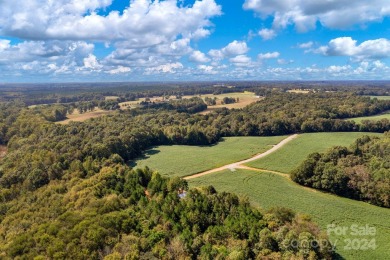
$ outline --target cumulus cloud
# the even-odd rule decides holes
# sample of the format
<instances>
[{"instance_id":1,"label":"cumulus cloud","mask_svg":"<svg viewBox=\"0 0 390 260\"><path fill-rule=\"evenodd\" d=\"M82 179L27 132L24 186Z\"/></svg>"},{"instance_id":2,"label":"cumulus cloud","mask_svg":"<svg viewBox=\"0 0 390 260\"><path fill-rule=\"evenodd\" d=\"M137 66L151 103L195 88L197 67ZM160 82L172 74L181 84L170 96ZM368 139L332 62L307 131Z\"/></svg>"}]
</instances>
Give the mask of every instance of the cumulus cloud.
<instances>
[{"instance_id":1,"label":"cumulus cloud","mask_svg":"<svg viewBox=\"0 0 390 260\"><path fill-rule=\"evenodd\" d=\"M269 53L260 53L258 56L258 58L262 60L263 59L274 59L279 57L280 55L280 53L278 52L271 52L273 53L267 52Z\"/></svg>"},{"instance_id":2,"label":"cumulus cloud","mask_svg":"<svg viewBox=\"0 0 390 260\"><path fill-rule=\"evenodd\" d=\"M196 0L191 4L185 4L180 0L155 1L149 0L132 0L124 10L110 10L113 0L66 0L46 1L40 0L20 1L16 4L10 0L0 1L0 36L18 38L21 42L13 45L9 39L0 39L0 62L4 70L6 65L11 69L10 63L23 62L27 64L24 68L38 69L42 71L48 70L57 73L102 71L111 74L121 73L124 68L139 68L141 73L148 68L147 73L154 72L174 72L180 59L184 56L192 54L191 41L210 36L213 26L211 19L222 14L221 7L213 0ZM112 52L98 61L93 53L94 45L90 43L101 42ZM31 61L37 61L41 66L31 65ZM202 57L204 62L208 57Z\"/></svg>"},{"instance_id":3,"label":"cumulus cloud","mask_svg":"<svg viewBox=\"0 0 390 260\"><path fill-rule=\"evenodd\" d=\"M189 60L197 63L206 63L210 61L210 59L203 53L197 50L195 51L189 56Z\"/></svg>"},{"instance_id":4,"label":"cumulus cloud","mask_svg":"<svg viewBox=\"0 0 390 260\"><path fill-rule=\"evenodd\" d=\"M100 65L99 63L96 56L92 54L91 53L88 57L84 58L84 67L88 69L96 70L100 70L102 67L101 63Z\"/></svg>"},{"instance_id":5,"label":"cumulus cloud","mask_svg":"<svg viewBox=\"0 0 390 260\"><path fill-rule=\"evenodd\" d=\"M217 74L217 71L215 71L213 66L203 65L198 65L197 68L202 71L202 73L206 74L213 75Z\"/></svg>"},{"instance_id":6,"label":"cumulus cloud","mask_svg":"<svg viewBox=\"0 0 390 260\"><path fill-rule=\"evenodd\" d=\"M276 33L274 30L270 29L263 29L258 32L258 33L264 41L265 40L269 40L275 38L277 34Z\"/></svg>"},{"instance_id":7,"label":"cumulus cloud","mask_svg":"<svg viewBox=\"0 0 390 260\"><path fill-rule=\"evenodd\" d=\"M386 16L390 16L390 10L388 0L372 0L368 2L365 0L356 0L352 1L348 0L326 1L287 0L245 0L243 8L247 10L252 10L259 14L264 19L273 15L273 28L284 28L290 24L294 24L298 32L303 32L314 29L318 20L324 27L340 29L347 28L356 25L363 25L369 22L380 22Z\"/></svg>"},{"instance_id":8,"label":"cumulus cloud","mask_svg":"<svg viewBox=\"0 0 390 260\"><path fill-rule=\"evenodd\" d=\"M147 68L146 71L148 73L161 73L159 72L166 73L175 73L177 69L182 69L183 67L183 65L179 62L175 62L177 63L171 63L165 64L158 66L150 68Z\"/></svg>"},{"instance_id":9,"label":"cumulus cloud","mask_svg":"<svg viewBox=\"0 0 390 260\"><path fill-rule=\"evenodd\" d=\"M308 42L299 44L298 43L298 47L302 49L308 49L312 47L314 43L311 41Z\"/></svg>"},{"instance_id":10,"label":"cumulus cloud","mask_svg":"<svg viewBox=\"0 0 390 260\"><path fill-rule=\"evenodd\" d=\"M131 71L131 69L127 67L119 66L117 68L113 69L107 71L107 73L112 74L118 74L127 73Z\"/></svg>"},{"instance_id":11,"label":"cumulus cloud","mask_svg":"<svg viewBox=\"0 0 390 260\"><path fill-rule=\"evenodd\" d=\"M13 1L7 0L2 2L2 7L0 11L0 30L3 35L13 36L24 39L33 39L96 40L106 41L119 40L131 41L134 46L148 46L168 41L180 34L197 37L208 36L207 28L211 26L210 18L221 14L221 6L217 5L214 0L207 0L197 1L191 6L178 5L178 1L173 0L167 1L156 1L136 0L130 1L130 5L121 14L117 11L112 11L106 15L99 15L99 11L111 5L112 0L90 0L70 1L66 0L48 1L37 0L19 1L17 5Z\"/></svg>"},{"instance_id":12,"label":"cumulus cloud","mask_svg":"<svg viewBox=\"0 0 390 260\"><path fill-rule=\"evenodd\" d=\"M322 46L315 51L318 53L320 53L326 56L346 56L354 58L356 60L373 60L386 58L390 57L390 41L386 39L382 38L373 40L369 40L365 41L360 44L357 44L357 41L352 39L351 37L339 37L341 38L332 39L326 46Z\"/></svg>"},{"instance_id":13,"label":"cumulus cloud","mask_svg":"<svg viewBox=\"0 0 390 260\"><path fill-rule=\"evenodd\" d=\"M228 60L230 60L230 62L235 63L247 63L251 62L251 58L245 55L239 55L237 56Z\"/></svg>"},{"instance_id":14,"label":"cumulus cloud","mask_svg":"<svg viewBox=\"0 0 390 260\"><path fill-rule=\"evenodd\" d=\"M214 49L210 50L208 54L215 59L223 59L229 57L240 55L242 55L248 52L249 50L248 46L247 46L246 42L242 41L237 41L235 40L223 48L218 50Z\"/></svg>"},{"instance_id":15,"label":"cumulus cloud","mask_svg":"<svg viewBox=\"0 0 390 260\"><path fill-rule=\"evenodd\" d=\"M39 62L55 61L59 63L74 63L78 66L84 66L84 58L86 58L94 51L94 46L95 45L80 41L76 42L64 41L27 41L12 45L9 42L5 44L3 48L0 48L0 63L30 62L35 61Z\"/></svg>"}]
</instances>

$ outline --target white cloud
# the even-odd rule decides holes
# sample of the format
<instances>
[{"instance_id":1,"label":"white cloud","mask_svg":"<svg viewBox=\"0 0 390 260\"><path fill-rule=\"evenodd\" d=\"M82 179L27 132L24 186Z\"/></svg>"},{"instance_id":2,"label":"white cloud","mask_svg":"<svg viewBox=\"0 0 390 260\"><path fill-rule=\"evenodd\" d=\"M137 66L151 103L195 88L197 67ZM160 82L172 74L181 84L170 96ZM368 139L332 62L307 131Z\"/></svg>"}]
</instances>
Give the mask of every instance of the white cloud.
<instances>
[{"instance_id":1,"label":"white cloud","mask_svg":"<svg viewBox=\"0 0 390 260\"><path fill-rule=\"evenodd\" d=\"M263 29L258 32L258 33L262 38L264 40L268 40L272 39L276 37L276 32L272 29Z\"/></svg>"},{"instance_id":2,"label":"white cloud","mask_svg":"<svg viewBox=\"0 0 390 260\"><path fill-rule=\"evenodd\" d=\"M308 49L312 47L314 43L311 41L308 42L299 44L298 43L298 47L302 49Z\"/></svg>"},{"instance_id":3,"label":"white cloud","mask_svg":"<svg viewBox=\"0 0 390 260\"><path fill-rule=\"evenodd\" d=\"M235 40L227 45L226 47L222 49L222 52L227 56L231 56L245 54L249 49L247 46L246 42L238 41Z\"/></svg>"},{"instance_id":4,"label":"white cloud","mask_svg":"<svg viewBox=\"0 0 390 260\"><path fill-rule=\"evenodd\" d=\"M258 56L259 59L274 59L279 57L280 55L280 53L278 52L271 52L273 53L267 52L269 53L260 53Z\"/></svg>"},{"instance_id":5,"label":"white cloud","mask_svg":"<svg viewBox=\"0 0 390 260\"><path fill-rule=\"evenodd\" d=\"M0 40L0 60L1 70L18 68L23 69L21 63L29 63L25 68L39 69L39 73L49 71L57 73L65 73L78 72L86 74L100 71L112 74L119 72L124 68L139 69L140 74L150 68L149 72L173 72L178 69L177 64L182 57L192 53L191 42L209 36L213 27L211 19L222 14L221 6L216 4L215 0L197 0L190 4L185 4L180 0L155 1L149 0L131 0L128 7L123 10L106 12L113 0L64 0L48 1L40 0L20 1L16 4L9 0L0 1L0 36L19 38L23 42L12 45L10 39ZM98 60L93 52L94 45L89 42L103 42L105 47L112 50L110 54ZM39 65L31 65L31 61L37 61Z\"/></svg>"},{"instance_id":6,"label":"white cloud","mask_svg":"<svg viewBox=\"0 0 390 260\"><path fill-rule=\"evenodd\" d=\"M95 55L91 54L88 57L84 58L84 67L88 69L96 70L100 70L102 67L101 63L100 65Z\"/></svg>"},{"instance_id":7,"label":"white cloud","mask_svg":"<svg viewBox=\"0 0 390 260\"><path fill-rule=\"evenodd\" d=\"M242 55L248 52L249 50L248 46L247 46L246 42L242 41L238 41L234 40L234 41L230 43L226 46L223 48L218 50L214 49L210 50L208 53L211 57L217 60L220 60L229 57L240 55Z\"/></svg>"},{"instance_id":8,"label":"white cloud","mask_svg":"<svg viewBox=\"0 0 390 260\"><path fill-rule=\"evenodd\" d=\"M161 73L159 72L166 73L175 73L177 69L182 69L183 67L183 65L179 62L175 62L177 63L171 63L160 65L155 67L149 68L146 69L146 73Z\"/></svg>"},{"instance_id":9,"label":"white cloud","mask_svg":"<svg viewBox=\"0 0 390 260\"><path fill-rule=\"evenodd\" d=\"M256 64L253 63L251 58L245 55L238 55L234 57L229 59L229 61L235 65L235 66L240 67L252 67Z\"/></svg>"},{"instance_id":10,"label":"white cloud","mask_svg":"<svg viewBox=\"0 0 390 260\"><path fill-rule=\"evenodd\" d=\"M273 28L284 28L290 24L294 24L298 32L304 32L310 30L315 29L317 20L325 27L339 29L348 28L355 25L363 25L369 22L380 22L386 16L390 16L389 0L371 0L368 4L367 0L335 0L323 1L315 0L311 1L303 0L245 0L243 7L247 10L252 10L259 14L263 20L273 15Z\"/></svg>"},{"instance_id":11,"label":"white cloud","mask_svg":"<svg viewBox=\"0 0 390 260\"><path fill-rule=\"evenodd\" d=\"M358 45L356 40L354 40L350 37L342 37L333 39L329 42L327 46L322 46L315 51L318 53L320 53L326 56L348 56L353 58L356 60L366 60L381 59L390 57L390 41L386 39L382 38L378 39L365 41Z\"/></svg>"},{"instance_id":12,"label":"white cloud","mask_svg":"<svg viewBox=\"0 0 390 260\"><path fill-rule=\"evenodd\" d=\"M73 62L77 64L77 66L84 66L84 58L86 58L94 51L94 45L85 42L77 41L79 42L61 41L26 41L13 45L7 44L6 48L0 48L0 63L28 62L33 61L51 61L72 63Z\"/></svg>"},{"instance_id":13,"label":"white cloud","mask_svg":"<svg viewBox=\"0 0 390 260\"><path fill-rule=\"evenodd\" d=\"M213 75L217 74L217 71L214 71L214 67L213 66L203 65L198 65L197 68L202 71L202 73L206 74Z\"/></svg>"},{"instance_id":14,"label":"white cloud","mask_svg":"<svg viewBox=\"0 0 390 260\"><path fill-rule=\"evenodd\" d=\"M211 26L209 19L222 14L220 6L216 4L214 0L207 0L197 1L191 6L178 5L177 0L161 1L131 0L129 6L121 13L113 11L106 15L99 15L98 11L111 5L112 0L84 0L76 1L62 0L52 1L31 0L27 1L18 1L18 5L11 1L2 1L0 12L0 30L3 35L13 36L24 39L33 39L98 40L103 41L124 40L129 41L135 46L149 46L169 41L179 35L194 35L198 37L207 36L207 28Z\"/></svg>"},{"instance_id":15,"label":"white cloud","mask_svg":"<svg viewBox=\"0 0 390 260\"><path fill-rule=\"evenodd\" d=\"M8 40L0 40L0 51L2 51L9 48L10 46L10 42L12 41Z\"/></svg>"},{"instance_id":16,"label":"white cloud","mask_svg":"<svg viewBox=\"0 0 390 260\"><path fill-rule=\"evenodd\" d=\"M195 51L190 55L189 60L194 62L201 63L206 63L210 61L210 59L203 53L197 50Z\"/></svg>"},{"instance_id":17,"label":"white cloud","mask_svg":"<svg viewBox=\"0 0 390 260\"><path fill-rule=\"evenodd\" d=\"M251 58L245 55L239 55L233 58L230 58L229 61L233 63L249 63L251 62Z\"/></svg>"},{"instance_id":18,"label":"white cloud","mask_svg":"<svg viewBox=\"0 0 390 260\"><path fill-rule=\"evenodd\" d=\"M331 65L333 66L329 66L326 70L331 73L340 73L345 72L351 69L351 66L347 65L343 66Z\"/></svg>"},{"instance_id":19,"label":"white cloud","mask_svg":"<svg viewBox=\"0 0 390 260\"><path fill-rule=\"evenodd\" d=\"M112 74L119 74L131 72L131 69L127 67L119 66L117 68L113 69L107 71L107 73Z\"/></svg>"}]
</instances>

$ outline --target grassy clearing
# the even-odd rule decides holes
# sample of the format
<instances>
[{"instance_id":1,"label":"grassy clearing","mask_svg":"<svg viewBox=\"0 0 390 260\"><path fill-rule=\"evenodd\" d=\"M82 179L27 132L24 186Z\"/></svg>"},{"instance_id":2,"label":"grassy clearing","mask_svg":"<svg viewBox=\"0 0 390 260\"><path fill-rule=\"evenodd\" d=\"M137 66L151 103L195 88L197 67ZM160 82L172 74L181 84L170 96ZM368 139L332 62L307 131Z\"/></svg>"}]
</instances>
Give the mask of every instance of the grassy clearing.
<instances>
[{"instance_id":1,"label":"grassy clearing","mask_svg":"<svg viewBox=\"0 0 390 260\"><path fill-rule=\"evenodd\" d=\"M108 100L117 100L120 98L117 96L106 96L105 98L106 102Z\"/></svg>"},{"instance_id":2,"label":"grassy clearing","mask_svg":"<svg viewBox=\"0 0 390 260\"><path fill-rule=\"evenodd\" d=\"M287 92L291 93L306 94L307 94L313 91L309 90L301 89L294 89L292 90L287 90Z\"/></svg>"},{"instance_id":3,"label":"grassy clearing","mask_svg":"<svg viewBox=\"0 0 390 260\"><path fill-rule=\"evenodd\" d=\"M369 96L372 98L377 98L379 100L390 100L390 96Z\"/></svg>"},{"instance_id":4,"label":"grassy clearing","mask_svg":"<svg viewBox=\"0 0 390 260\"><path fill-rule=\"evenodd\" d=\"M374 116L360 117L347 119L353 121L358 124L361 124L363 120L369 120L378 121L382 119L386 119L390 120L390 111L387 111L387 112L377 115Z\"/></svg>"},{"instance_id":5,"label":"grassy clearing","mask_svg":"<svg viewBox=\"0 0 390 260\"><path fill-rule=\"evenodd\" d=\"M169 146L158 146L146 151L144 157L130 163L131 166L140 168L147 166L158 171L163 175L176 176L186 176L218 167L238 161L246 159L270 149L271 145L275 145L287 136L278 136L276 137L234 137L224 138L224 141L220 142L216 145L210 146L181 146L177 145Z\"/></svg>"},{"instance_id":6,"label":"grassy clearing","mask_svg":"<svg viewBox=\"0 0 390 260\"><path fill-rule=\"evenodd\" d=\"M79 112L75 110L76 111L69 115L67 115L67 117L68 119L61 121L60 121L56 123L63 124L67 124L72 121L76 121L80 122L93 118L100 117L100 116L113 114L117 111L108 111L95 108L95 110L93 111L80 114Z\"/></svg>"},{"instance_id":7,"label":"grassy clearing","mask_svg":"<svg viewBox=\"0 0 390 260\"><path fill-rule=\"evenodd\" d=\"M379 135L381 134L367 133L362 133L358 132L354 133L314 133L302 134L287 144L282 148L264 158L245 164L251 167L272 170L287 173L295 168L310 154L314 152L323 152L333 146L348 146L354 142L358 138L365 134L375 135Z\"/></svg>"},{"instance_id":8,"label":"grassy clearing","mask_svg":"<svg viewBox=\"0 0 390 260\"><path fill-rule=\"evenodd\" d=\"M146 98L141 98L138 100L132 101L128 101L119 103L120 109L128 109L138 107L140 107L139 103L146 100L144 99Z\"/></svg>"},{"instance_id":9,"label":"grassy clearing","mask_svg":"<svg viewBox=\"0 0 390 260\"><path fill-rule=\"evenodd\" d=\"M244 92L238 92L221 94L217 95L209 94L201 95L185 96L182 98L190 98L195 96L200 97L204 100L207 97L212 98L216 97L217 101L216 105L212 106L208 106L207 110L202 112L202 114L209 113L209 112L218 108L222 108L224 107L229 109L238 108L243 108L250 104L255 102L261 100L262 98L255 95L255 93L246 91ZM221 104L221 102L224 97L237 98L239 99L239 102L231 104Z\"/></svg>"},{"instance_id":10,"label":"grassy clearing","mask_svg":"<svg viewBox=\"0 0 390 260\"><path fill-rule=\"evenodd\" d=\"M286 177L270 173L262 173L245 170L239 170L233 171L228 170L208 175L188 181L191 187L197 187L201 186L212 185L219 191L224 191L233 192L240 195L247 196L254 205L267 209L278 206L290 208L297 212L308 214L325 230L329 224L335 224L339 226L348 227L347 236L336 236L332 234L331 239L333 243L337 242L337 252L347 259L385 259L390 256L390 210L370 205L366 203L352 200L321 192L305 188L296 184ZM359 250L346 250L347 242L347 238L354 239L376 239L377 250ZM353 223L360 227L367 225L376 228L376 236L352 236L350 228Z\"/></svg>"}]
</instances>

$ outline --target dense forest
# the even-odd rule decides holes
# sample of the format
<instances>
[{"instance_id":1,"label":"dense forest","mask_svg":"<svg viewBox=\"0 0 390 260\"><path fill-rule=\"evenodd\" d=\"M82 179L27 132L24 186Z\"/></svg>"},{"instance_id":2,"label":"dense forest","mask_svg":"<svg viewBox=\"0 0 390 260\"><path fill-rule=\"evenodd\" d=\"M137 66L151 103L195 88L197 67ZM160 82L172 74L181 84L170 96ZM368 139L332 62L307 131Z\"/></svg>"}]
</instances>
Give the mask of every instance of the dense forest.
<instances>
[{"instance_id":1,"label":"dense forest","mask_svg":"<svg viewBox=\"0 0 390 260\"><path fill-rule=\"evenodd\" d=\"M331 259L332 255L331 244L324 233L304 215L297 215L290 210L279 208L266 212L260 212L250 206L247 200L240 199L235 195L227 193L218 193L211 187L189 190L181 196L180 192L187 190L187 182L179 178L167 179L147 169L134 171L119 161L118 157L113 155L92 175L85 177L73 177L67 180L57 180L33 192L24 191L17 199L8 201L8 191L2 189L0 215L0 257L7 259L18 257L25 259L148 259L197 259L242 259L270 257L275 258L292 258Z\"/></svg>"},{"instance_id":2,"label":"dense forest","mask_svg":"<svg viewBox=\"0 0 390 260\"><path fill-rule=\"evenodd\" d=\"M175 87L169 90L144 90L140 93L125 93L114 102L94 93L76 94L84 100L69 98L70 103L27 107L43 102L43 98L16 98L0 104L0 144L7 145L8 153L0 162L0 258L67 258L148 259L154 257L168 259L200 257L204 259L225 258L241 259L256 258L293 258L330 259L332 254L327 243L310 247L291 247L291 241L309 240L329 241L306 216L297 215L286 209L276 209L269 212L261 212L251 207L247 201L227 193L218 193L211 187L189 190L184 180L166 178L148 169L132 170L126 163L140 155L151 146L167 144L206 145L217 143L223 136L265 136L307 132L334 131L369 131L382 132L390 130L389 121L355 123L346 119L358 116L374 115L390 109L390 101L371 99L352 92L319 92L307 94L286 93L283 89L259 88L249 85L241 88L251 88L265 99L241 109L217 109L206 115L197 114L208 107L200 98L180 99L162 103L149 103L139 108L119 111L112 115L62 125L53 123L64 118L76 108L82 112L97 106L103 109L118 109L118 102L160 92L164 94L187 94ZM388 154L388 133L384 139L362 139L355 148L334 150L337 155L316 155L316 161L331 157L331 161L323 160L323 164L338 176L346 169L348 195L338 193L340 185L344 185L345 177L333 180L332 189L300 182L297 173L293 174L296 182L388 207ZM203 87L206 92L237 91L237 88ZM187 92L203 93L200 87L190 87ZM365 183L371 184L370 189L364 191ZM54 95L52 100L57 99L62 95ZM302 176L303 181L312 180Z\"/></svg>"},{"instance_id":3,"label":"dense forest","mask_svg":"<svg viewBox=\"0 0 390 260\"><path fill-rule=\"evenodd\" d=\"M390 207L390 132L387 132L382 138L365 136L359 139L350 147L334 147L325 153L322 154L316 153L311 154L300 166L291 173L291 178L299 184L331 192L341 196L364 201L383 207Z\"/></svg>"}]
</instances>

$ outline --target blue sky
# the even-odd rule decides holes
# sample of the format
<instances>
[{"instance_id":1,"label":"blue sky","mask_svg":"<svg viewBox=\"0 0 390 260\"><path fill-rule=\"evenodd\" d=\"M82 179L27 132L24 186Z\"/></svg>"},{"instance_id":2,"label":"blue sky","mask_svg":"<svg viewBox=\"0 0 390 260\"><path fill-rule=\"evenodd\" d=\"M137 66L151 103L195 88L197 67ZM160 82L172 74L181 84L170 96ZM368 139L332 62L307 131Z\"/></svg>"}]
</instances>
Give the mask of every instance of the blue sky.
<instances>
[{"instance_id":1,"label":"blue sky","mask_svg":"<svg viewBox=\"0 0 390 260\"><path fill-rule=\"evenodd\" d=\"M95 81L157 81L220 80L390 80L390 6L388 0L233 0L168 0L162 1L140 0L123 1L119 0L28 0L1 0L0 5L0 82L72 82Z\"/></svg>"}]
</instances>

